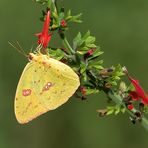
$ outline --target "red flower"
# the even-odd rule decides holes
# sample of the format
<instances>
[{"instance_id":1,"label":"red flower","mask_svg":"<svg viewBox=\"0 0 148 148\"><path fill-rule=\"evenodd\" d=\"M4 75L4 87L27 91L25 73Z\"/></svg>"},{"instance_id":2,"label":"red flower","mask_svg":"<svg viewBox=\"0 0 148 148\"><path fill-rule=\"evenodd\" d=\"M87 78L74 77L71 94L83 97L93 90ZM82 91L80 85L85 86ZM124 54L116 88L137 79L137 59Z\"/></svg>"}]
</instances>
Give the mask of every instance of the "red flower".
<instances>
[{"instance_id":1,"label":"red flower","mask_svg":"<svg viewBox=\"0 0 148 148\"><path fill-rule=\"evenodd\" d=\"M132 99L136 101L140 99L136 91L131 91L130 90L129 95Z\"/></svg>"},{"instance_id":2,"label":"red flower","mask_svg":"<svg viewBox=\"0 0 148 148\"><path fill-rule=\"evenodd\" d=\"M50 11L48 10L44 24L43 29L41 33L35 34L39 39L38 38L38 43L43 45L44 49L45 48L47 47L49 42L51 38L51 34L48 33L50 22Z\"/></svg>"},{"instance_id":3,"label":"red flower","mask_svg":"<svg viewBox=\"0 0 148 148\"><path fill-rule=\"evenodd\" d=\"M135 91L131 91L129 94L132 98L134 100L139 100L140 97L142 99L142 103L146 105L148 105L148 97L144 90L143 89L139 84L138 80L133 79L133 78L128 75L128 77L131 82L135 88Z\"/></svg>"}]
</instances>

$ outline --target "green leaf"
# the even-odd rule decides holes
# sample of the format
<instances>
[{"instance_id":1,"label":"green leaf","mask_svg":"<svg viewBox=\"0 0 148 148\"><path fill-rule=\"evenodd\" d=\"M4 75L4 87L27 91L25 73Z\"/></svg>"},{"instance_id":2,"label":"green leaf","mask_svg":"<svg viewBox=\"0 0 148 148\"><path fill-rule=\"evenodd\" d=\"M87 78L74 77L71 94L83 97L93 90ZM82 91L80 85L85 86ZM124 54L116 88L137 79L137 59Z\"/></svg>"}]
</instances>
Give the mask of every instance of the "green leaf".
<instances>
[{"instance_id":1,"label":"green leaf","mask_svg":"<svg viewBox=\"0 0 148 148\"><path fill-rule=\"evenodd\" d=\"M120 106L116 106L114 114L116 115L120 113Z\"/></svg>"},{"instance_id":2,"label":"green leaf","mask_svg":"<svg viewBox=\"0 0 148 148\"><path fill-rule=\"evenodd\" d=\"M92 68L99 69L97 70L103 69L102 62L103 64L103 60L98 60L100 61L97 60L93 61L95 60L91 61L88 63L88 69L94 69Z\"/></svg>"},{"instance_id":3,"label":"green leaf","mask_svg":"<svg viewBox=\"0 0 148 148\"><path fill-rule=\"evenodd\" d=\"M126 112L126 108L125 107L121 107L120 111L121 109L121 113L125 113Z\"/></svg>"},{"instance_id":4,"label":"green leaf","mask_svg":"<svg viewBox=\"0 0 148 148\"><path fill-rule=\"evenodd\" d=\"M107 111L106 115L110 115L114 113L114 110L111 110Z\"/></svg>"},{"instance_id":5,"label":"green leaf","mask_svg":"<svg viewBox=\"0 0 148 148\"><path fill-rule=\"evenodd\" d=\"M64 19L65 14L62 12L60 12L59 15L59 20L62 21L60 20Z\"/></svg>"},{"instance_id":6,"label":"green leaf","mask_svg":"<svg viewBox=\"0 0 148 148\"><path fill-rule=\"evenodd\" d=\"M48 49L49 51L49 56L51 56L51 57L56 59L59 60L63 59L65 57L65 53L60 49L52 50L54 49Z\"/></svg>"},{"instance_id":7,"label":"green leaf","mask_svg":"<svg viewBox=\"0 0 148 148\"><path fill-rule=\"evenodd\" d=\"M67 21L69 21L77 23L82 23L82 21L80 19L82 15L82 13L79 14L74 16L73 16Z\"/></svg>"},{"instance_id":8,"label":"green leaf","mask_svg":"<svg viewBox=\"0 0 148 148\"><path fill-rule=\"evenodd\" d=\"M94 43L96 39L94 39L96 38L92 36L88 36L85 40L86 45L88 45Z\"/></svg>"},{"instance_id":9,"label":"green leaf","mask_svg":"<svg viewBox=\"0 0 148 148\"><path fill-rule=\"evenodd\" d=\"M52 15L55 21L57 22L57 21L59 17L56 11L52 12Z\"/></svg>"},{"instance_id":10,"label":"green leaf","mask_svg":"<svg viewBox=\"0 0 148 148\"><path fill-rule=\"evenodd\" d=\"M116 105L114 106L108 106L107 109L107 114L105 115L109 115L114 114L116 115L120 113L125 113L126 109L126 108L120 105Z\"/></svg>"},{"instance_id":11,"label":"green leaf","mask_svg":"<svg viewBox=\"0 0 148 148\"><path fill-rule=\"evenodd\" d=\"M67 13L66 17L71 16L71 11L70 9Z\"/></svg>"},{"instance_id":12,"label":"green leaf","mask_svg":"<svg viewBox=\"0 0 148 148\"><path fill-rule=\"evenodd\" d=\"M132 83L127 87L127 91L134 91L135 89L135 88Z\"/></svg>"},{"instance_id":13,"label":"green leaf","mask_svg":"<svg viewBox=\"0 0 148 148\"><path fill-rule=\"evenodd\" d=\"M95 48L98 47L94 44L87 44L86 46L89 48Z\"/></svg>"},{"instance_id":14,"label":"green leaf","mask_svg":"<svg viewBox=\"0 0 148 148\"><path fill-rule=\"evenodd\" d=\"M73 48L75 49L82 44L81 35L80 31L75 38L73 40Z\"/></svg>"},{"instance_id":15,"label":"green leaf","mask_svg":"<svg viewBox=\"0 0 148 148\"><path fill-rule=\"evenodd\" d=\"M82 21L80 19L82 15L81 13L77 15L73 16L72 17L71 10L69 10L65 16L65 20L71 22L81 23Z\"/></svg>"},{"instance_id":16,"label":"green leaf","mask_svg":"<svg viewBox=\"0 0 148 148\"><path fill-rule=\"evenodd\" d=\"M86 88L86 95L95 94L99 92L100 91L94 88Z\"/></svg>"},{"instance_id":17,"label":"green leaf","mask_svg":"<svg viewBox=\"0 0 148 148\"><path fill-rule=\"evenodd\" d=\"M118 81L122 78L120 77L124 75L121 65L116 65L118 66L112 67L113 71L111 75L107 78L104 80L114 86L116 86Z\"/></svg>"},{"instance_id":18,"label":"green leaf","mask_svg":"<svg viewBox=\"0 0 148 148\"><path fill-rule=\"evenodd\" d=\"M119 90L122 92L123 92L127 91L127 87L125 83L126 82L121 81L119 86Z\"/></svg>"},{"instance_id":19,"label":"green leaf","mask_svg":"<svg viewBox=\"0 0 148 148\"><path fill-rule=\"evenodd\" d=\"M47 2L48 8L50 8L52 3L52 0L48 0Z\"/></svg>"},{"instance_id":20,"label":"green leaf","mask_svg":"<svg viewBox=\"0 0 148 148\"><path fill-rule=\"evenodd\" d=\"M83 37L83 38L81 39L85 41L90 35L90 31L87 31Z\"/></svg>"},{"instance_id":21,"label":"green leaf","mask_svg":"<svg viewBox=\"0 0 148 148\"><path fill-rule=\"evenodd\" d=\"M86 70L87 67L85 63L81 62L80 67L81 68L80 73L83 74Z\"/></svg>"}]
</instances>

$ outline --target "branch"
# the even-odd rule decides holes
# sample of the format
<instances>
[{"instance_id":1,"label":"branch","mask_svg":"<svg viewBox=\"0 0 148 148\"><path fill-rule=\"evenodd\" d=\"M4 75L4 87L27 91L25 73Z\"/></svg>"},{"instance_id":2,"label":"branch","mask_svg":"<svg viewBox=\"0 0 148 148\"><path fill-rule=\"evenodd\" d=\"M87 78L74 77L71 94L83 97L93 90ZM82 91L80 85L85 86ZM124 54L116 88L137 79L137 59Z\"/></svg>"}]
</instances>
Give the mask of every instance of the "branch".
<instances>
[{"instance_id":1,"label":"branch","mask_svg":"<svg viewBox=\"0 0 148 148\"><path fill-rule=\"evenodd\" d=\"M99 57L104 53L100 49L100 47L95 44L95 37L91 35L89 31L83 35L79 32L73 40L73 45L71 45L66 37L65 33L68 27L68 23L74 22L77 23L83 22L80 20L81 14L73 16L70 10L66 13L64 12L64 8L58 9L57 4L57 0L36 0L43 4L46 3L48 8L54 8L51 11L52 16L50 28L50 31L57 31L61 38L64 46L67 50L60 50L63 48L53 50L50 47L51 51L48 53L52 57L59 60L66 60L66 64L75 70L79 77L81 82L80 88L76 91L76 95L83 99L87 97L87 95L92 94L98 93L102 90L115 104L108 112L108 105L106 111L106 115L113 113L118 114L122 108L128 113L133 123L138 122L148 131L148 121L144 116L148 110L148 97L145 92L142 88L137 81L130 77L128 73L124 71L122 66L118 64L118 65L107 68L103 68L103 60ZM122 76L126 76L131 83L128 87L124 81L123 81ZM53 53L52 55L51 50Z\"/></svg>"}]
</instances>

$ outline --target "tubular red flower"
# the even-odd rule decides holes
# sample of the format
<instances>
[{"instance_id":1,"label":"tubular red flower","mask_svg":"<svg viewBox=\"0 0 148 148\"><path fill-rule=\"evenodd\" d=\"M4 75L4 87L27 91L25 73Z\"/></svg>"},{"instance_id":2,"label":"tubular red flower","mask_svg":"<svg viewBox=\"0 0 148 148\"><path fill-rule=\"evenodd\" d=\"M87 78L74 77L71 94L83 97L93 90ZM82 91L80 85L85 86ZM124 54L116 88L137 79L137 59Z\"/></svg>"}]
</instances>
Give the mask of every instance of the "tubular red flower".
<instances>
[{"instance_id":1,"label":"tubular red flower","mask_svg":"<svg viewBox=\"0 0 148 148\"><path fill-rule=\"evenodd\" d=\"M38 38L38 43L43 45L44 49L45 48L47 47L49 42L51 38L51 34L52 36L51 32L49 35L48 31L49 33L48 29L49 31L50 19L50 11L48 10L44 24L43 29L41 33L35 34L39 39Z\"/></svg>"},{"instance_id":2,"label":"tubular red flower","mask_svg":"<svg viewBox=\"0 0 148 148\"><path fill-rule=\"evenodd\" d=\"M136 100L138 100L140 97L142 99L142 103L146 105L148 105L148 97L144 90L143 89L140 85L138 81L138 80L133 79L132 77L128 76L129 79L135 88L135 90L133 93L132 91L128 94L131 95L132 98Z\"/></svg>"},{"instance_id":3,"label":"tubular red flower","mask_svg":"<svg viewBox=\"0 0 148 148\"><path fill-rule=\"evenodd\" d=\"M134 101L136 101L140 99L136 91L131 91L130 90L129 95Z\"/></svg>"}]
</instances>

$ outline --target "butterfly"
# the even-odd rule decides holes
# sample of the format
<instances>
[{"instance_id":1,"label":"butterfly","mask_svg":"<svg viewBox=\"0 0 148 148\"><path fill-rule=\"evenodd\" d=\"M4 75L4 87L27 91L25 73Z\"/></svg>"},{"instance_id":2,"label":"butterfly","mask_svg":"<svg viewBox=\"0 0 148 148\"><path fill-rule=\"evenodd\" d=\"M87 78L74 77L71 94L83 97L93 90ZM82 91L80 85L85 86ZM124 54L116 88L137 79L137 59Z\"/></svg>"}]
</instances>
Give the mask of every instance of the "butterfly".
<instances>
[{"instance_id":1,"label":"butterfly","mask_svg":"<svg viewBox=\"0 0 148 148\"><path fill-rule=\"evenodd\" d=\"M57 108L63 104L68 101L68 100L75 92L78 88L80 84L79 78L77 74L67 65L55 59L51 58L47 55L44 55L40 53L30 53L29 56L30 61L28 63L25 67L20 78L17 88L15 98L15 112L16 118L20 124L24 124L47 112L48 111L53 110Z\"/></svg>"}]
</instances>

